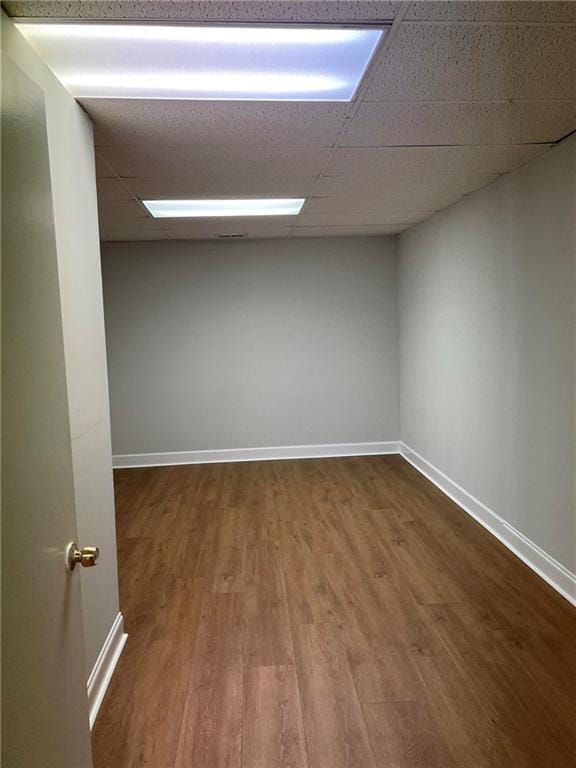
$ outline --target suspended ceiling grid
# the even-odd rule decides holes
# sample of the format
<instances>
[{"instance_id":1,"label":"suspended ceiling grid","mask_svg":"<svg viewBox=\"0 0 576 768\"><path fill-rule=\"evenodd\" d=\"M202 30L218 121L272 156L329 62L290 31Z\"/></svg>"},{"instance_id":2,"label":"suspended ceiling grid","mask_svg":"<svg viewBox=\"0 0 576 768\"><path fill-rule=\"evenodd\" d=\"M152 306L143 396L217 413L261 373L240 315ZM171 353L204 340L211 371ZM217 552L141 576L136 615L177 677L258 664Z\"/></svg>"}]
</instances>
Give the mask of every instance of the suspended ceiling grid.
<instances>
[{"instance_id":1,"label":"suspended ceiling grid","mask_svg":"<svg viewBox=\"0 0 576 768\"><path fill-rule=\"evenodd\" d=\"M233 234L262 237L387 234L400 232L543 153L576 128L576 3L570 2L211 2L89 2L3 2L9 15L47 18L287 22L386 22L393 25L354 103L209 102L85 99L80 102L94 121L101 234L103 240L200 239ZM182 197L306 197L300 216L209 220L151 219L140 199Z\"/></svg>"}]
</instances>

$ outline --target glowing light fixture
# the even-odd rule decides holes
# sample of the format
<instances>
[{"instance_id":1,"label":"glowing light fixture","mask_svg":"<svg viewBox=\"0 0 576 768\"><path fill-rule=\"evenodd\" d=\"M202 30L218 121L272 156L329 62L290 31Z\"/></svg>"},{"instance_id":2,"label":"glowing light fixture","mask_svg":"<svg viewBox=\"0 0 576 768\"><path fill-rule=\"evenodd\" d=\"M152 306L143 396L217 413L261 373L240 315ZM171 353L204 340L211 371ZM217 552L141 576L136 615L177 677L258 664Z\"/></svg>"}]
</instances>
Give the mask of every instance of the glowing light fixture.
<instances>
[{"instance_id":1,"label":"glowing light fixture","mask_svg":"<svg viewBox=\"0 0 576 768\"><path fill-rule=\"evenodd\" d=\"M37 50L62 83L78 98L123 98L225 100L322 101L348 101L352 99L385 29L369 27L349 28L285 26L236 26L74 23L22 23L17 27Z\"/></svg>"},{"instance_id":2,"label":"glowing light fixture","mask_svg":"<svg viewBox=\"0 0 576 768\"><path fill-rule=\"evenodd\" d=\"M144 200L144 204L153 217L186 217L201 218L226 217L295 215L299 213L305 201L304 199L214 199L212 200Z\"/></svg>"}]
</instances>

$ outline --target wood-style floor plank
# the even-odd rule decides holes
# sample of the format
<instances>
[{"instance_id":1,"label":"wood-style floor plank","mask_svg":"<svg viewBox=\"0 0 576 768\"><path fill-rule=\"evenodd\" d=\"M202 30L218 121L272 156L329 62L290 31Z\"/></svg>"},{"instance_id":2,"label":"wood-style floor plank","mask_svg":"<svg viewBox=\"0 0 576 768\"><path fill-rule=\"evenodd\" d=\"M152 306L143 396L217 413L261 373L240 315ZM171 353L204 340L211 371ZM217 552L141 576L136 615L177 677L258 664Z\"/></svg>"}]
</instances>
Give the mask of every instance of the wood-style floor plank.
<instances>
[{"instance_id":1,"label":"wood-style floor plank","mask_svg":"<svg viewBox=\"0 0 576 768\"><path fill-rule=\"evenodd\" d=\"M240 768L242 761L243 660L244 642L243 619L243 595L232 593L222 594L211 594L206 596L199 629L195 657L189 667L188 687L184 710L181 720L178 746L175 764L176 768L188 768L192 766L212 766L216 768ZM180 671L185 677L188 671L186 667Z\"/></svg>"},{"instance_id":2,"label":"wood-style floor plank","mask_svg":"<svg viewBox=\"0 0 576 768\"><path fill-rule=\"evenodd\" d=\"M333 623L320 624L303 624L295 627L295 642L298 673L310 765L319 768L377 768L369 742L367 729L338 629Z\"/></svg>"},{"instance_id":3,"label":"wood-style floor plank","mask_svg":"<svg viewBox=\"0 0 576 768\"><path fill-rule=\"evenodd\" d=\"M378 768L456 768L441 732L432 717L425 699L417 701L391 702L372 704L365 704L363 708L370 734L374 751L378 756Z\"/></svg>"},{"instance_id":4,"label":"wood-style floor plank","mask_svg":"<svg viewBox=\"0 0 576 768\"><path fill-rule=\"evenodd\" d=\"M306 747L298 684L294 666L262 666L249 668L246 672L244 682L243 735L242 761L243 768L309 768Z\"/></svg>"},{"instance_id":5,"label":"wood-style floor plank","mask_svg":"<svg viewBox=\"0 0 576 768\"><path fill-rule=\"evenodd\" d=\"M117 470L115 476L121 605L129 638L93 730L94 768L493 768L573 768L576 751L575 707L576 691L576 610L399 456Z\"/></svg>"},{"instance_id":6,"label":"wood-style floor plank","mask_svg":"<svg viewBox=\"0 0 576 768\"><path fill-rule=\"evenodd\" d=\"M105 707L98 717L99 748L98 757L101 765L112 766L134 765L165 766L174 765L184 707L188 692L188 676L181 671L192 665L195 641L204 593L200 583L170 578L164 581L155 593L148 592L148 598L154 607L154 615L146 613L147 618L139 628L135 626L116 670L116 680L121 680L125 691L109 694Z\"/></svg>"}]
</instances>

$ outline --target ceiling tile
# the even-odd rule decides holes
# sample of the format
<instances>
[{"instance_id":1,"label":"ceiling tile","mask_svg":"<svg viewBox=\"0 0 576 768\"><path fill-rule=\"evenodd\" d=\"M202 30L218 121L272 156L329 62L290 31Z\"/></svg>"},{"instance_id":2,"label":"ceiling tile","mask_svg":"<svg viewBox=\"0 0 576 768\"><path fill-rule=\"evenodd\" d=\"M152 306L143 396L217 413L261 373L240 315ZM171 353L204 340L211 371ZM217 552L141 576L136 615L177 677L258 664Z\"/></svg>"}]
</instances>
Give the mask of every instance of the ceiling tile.
<instances>
[{"instance_id":1,"label":"ceiling tile","mask_svg":"<svg viewBox=\"0 0 576 768\"><path fill-rule=\"evenodd\" d=\"M312 197L307 200L303 208L303 213L337 213L344 214L353 213L390 212L395 214L401 212L429 212L438 210L459 200L463 193L446 191L448 192L391 194L387 192L355 194L351 194L340 196Z\"/></svg>"},{"instance_id":2,"label":"ceiling tile","mask_svg":"<svg viewBox=\"0 0 576 768\"><path fill-rule=\"evenodd\" d=\"M157 228L157 221L148 214L143 206L134 201L122 201L100 200L98 206L99 221L102 229L123 229L135 227L152 229Z\"/></svg>"},{"instance_id":3,"label":"ceiling tile","mask_svg":"<svg viewBox=\"0 0 576 768\"><path fill-rule=\"evenodd\" d=\"M164 218L155 220L162 223L163 228L182 232L200 230L215 233L224 233L254 231L264 229L276 229L294 226L299 219L301 216L273 216L205 218Z\"/></svg>"},{"instance_id":4,"label":"ceiling tile","mask_svg":"<svg viewBox=\"0 0 576 768\"><path fill-rule=\"evenodd\" d=\"M217 176L301 177L318 175L328 160L330 150L318 147L300 148L288 148L281 146L260 148L256 145L232 147L221 145L216 140L208 147L192 147L184 151L181 147L173 147L165 145L135 147L131 146L103 148L98 151L119 176L138 178L169 178L182 181L196 175L200 183L202 179L211 180Z\"/></svg>"},{"instance_id":5,"label":"ceiling tile","mask_svg":"<svg viewBox=\"0 0 576 768\"><path fill-rule=\"evenodd\" d=\"M467 102L438 103L412 102L368 102L361 104L342 140L341 146L378 146L520 144L557 141L576 128L576 100L564 102L485 102L481 103Z\"/></svg>"},{"instance_id":6,"label":"ceiling tile","mask_svg":"<svg viewBox=\"0 0 576 768\"><path fill-rule=\"evenodd\" d=\"M403 23L375 69L364 96L364 100L450 100L529 99L576 99L576 26L449 24L419 24Z\"/></svg>"},{"instance_id":7,"label":"ceiling tile","mask_svg":"<svg viewBox=\"0 0 576 768\"><path fill-rule=\"evenodd\" d=\"M336 197L360 195L366 196L370 195L411 194L457 194L461 195L482 187L491 182L497 175L470 175L462 174L425 176L421 175L412 176L404 175L395 176L384 174L380 176L328 176L321 178L315 190L315 196L332 196Z\"/></svg>"},{"instance_id":8,"label":"ceiling tile","mask_svg":"<svg viewBox=\"0 0 576 768\"><path fill-rule=\"evenodd\" d=\"M116 178L97 178L97 191L99 203L106 201L133 200L134 198L133 194Z\"/></svg>"},{"instance_id":9,"label":"ceiling tile","mask_svg":"<svg viewBox=\"0 0 576 768\"><path fill-rule=\"evenodd\" d=\"M284 144L294 147L316 145L327 147L334 144L345 123L349 105L344 103L188 101L169 100L112 99L83 99L79 101L94 121L96 146L124 146L166 144L198 151L205 147L232 145L239 147L246 144L276 146Z\"/></svg>"},{"instance_id":10,"label":"ceiling tile","mask_svg":"<svg viewBox=\"0 0 576 768\"><path fill-rule=\"evenodd\" d=\"M325 227L319 226L295 227L292 231L292 237L317 237L336 236L389 235L396 234L406 229L408 225L386 226L360 226L362 225L350 226L345 225L343 226L335 226Z\"/></svg>"},{"instance_id":11,"label":"ceiling tile","mask_svg":"<svg viewBox=\"0 0 576 768\"><path fill-rule=\"evenodd\" d=\"M326 170L326 175L390 174L394 175L443 174L457 173L466 174L500 174L522 165L547 151L551 145L531 145L444 147L374 147L340 148L335 151Z\"/></svg>"},{"instance_id":12,"label":"ceiling tile","mask_svg":"<svg viewBox=\"0 0 576 768\"><path fill-rule=\"evenodd\" d=\"M130 241L139 241L162 240L170 239L168 231L160 230L145 230L137 228L121 229L108 229L100 228L100 242Z\"/></svg>"},{"instance_id":13,"label":"ceiling tile","mask_svg":"<svg viewBox=\"0 0 576 768\"><path fill-rule=\"evenodd\" d=\"M384 226L411 225L429 217L433 212L427 211L425 212L397 212L355 213L347 212L345 219L346 225L353 226ZM298 226L314 226L329 227L342 225L343 219L342 213L308 214L303 213L298 218Z\"/></svg>"},{"instance_id":14,"label":"ceiling tile","mask_svg":"<svg viewBox=\"0 0 576 768\"><path fill-rule=\"evenodd\" d=\"M576 21L576 3L572 1L549 0L542 2L534 0L527 1L511 0L476 0L465 2L461 0L418 0L410 3L405 18L410 20L481 21L487 22L502 21L553 23Z\"/></svg>"},{"instance_id":15,"label":"ceiling tile","mask_svg":"<svg viewBox=\"0 0 576 768\"><path fill-rule=\"evenodd\" d=\"M373 21L393 19L401 3L393 0L300 0L296 2L287 0L250 0L243 2L235 0L101 0L6 0L3 5L10 16L100 19L154 19L200 21L262 21L295 22L318 21Z\"/></svg>"},{"instance_id":16,"label":"ceiling tile","mask_svg":"<svg viewBox=\"0 0 576 768\"><path fill-rule=\"evenodd\" d=\"M273 176L257 177L246 175L239 176L231 174L224 176L198 175L192 172L189 177L177 179L160 177L158 178L126 179L125 183L139 199L172 199L192 198L196 196L209 197L286 197L301 198L311 194L315 183L315 177L294 178Z\"/></svg>"},{"instance_id":17,"label":"ceiling tile","mask_svg":"<svg viewBox=\"0 0 576 768\"><path fill-rule=\"evenodd\" d=\"M147 218L151 219L152 218L143 205L134 200L126 201L122 201L102 200L99 206L99 210L103 215L114 214L120 217L126 217Z\"/></svg>"},{"instance_id":18,"label":"ceiling tile","mask_svg":"<svg viewBox=\"0 0 576 768\"><path fill-rule=\"evenodd\" d=\"M95 163L96 177L97 179L104 178L114 178L115 175L113 171L105 161L96 152L95 157Z\"/></svg>"},{"instance_id":19,"label":"ceiling tile","mask_svg":"<svg viewBox=\"0 0 576 768\"><path fill-rule=\"evenodd\" d=\"M230 234L242 234L245 239L265 239L282 238L290 236L291 227L266 227L259 229L222 228L198 227L190 230L170 230L170 239L218 239L217 234L223 235ZM222 241L226 242L228 238L224 237ZM230 238L229 242L233 242L235 238Z\"/></svg>"}]
</instances>

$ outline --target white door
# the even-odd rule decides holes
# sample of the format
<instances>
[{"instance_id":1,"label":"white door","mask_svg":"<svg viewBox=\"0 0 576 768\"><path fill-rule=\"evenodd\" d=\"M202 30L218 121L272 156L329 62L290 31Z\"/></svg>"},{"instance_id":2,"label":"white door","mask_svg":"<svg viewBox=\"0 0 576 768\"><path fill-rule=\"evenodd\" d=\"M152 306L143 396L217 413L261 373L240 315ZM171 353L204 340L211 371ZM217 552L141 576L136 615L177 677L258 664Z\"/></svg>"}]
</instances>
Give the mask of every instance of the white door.
<instances>
[{"instance_id":1,"label":"white door","mask_svg":"<svg viewBox=\"0 0 576 768\"><path fill-rule=\"evenodd\" d=\"M3 582L2 627L2 767L7 768L88 768L92 765L89 733L80 588L78 568L71 572L65 569L65 547L76 536L71 448L56 251L43 91L5 56L2 65L2 318L2 572Z\"/></svg>"}]
</instances>

